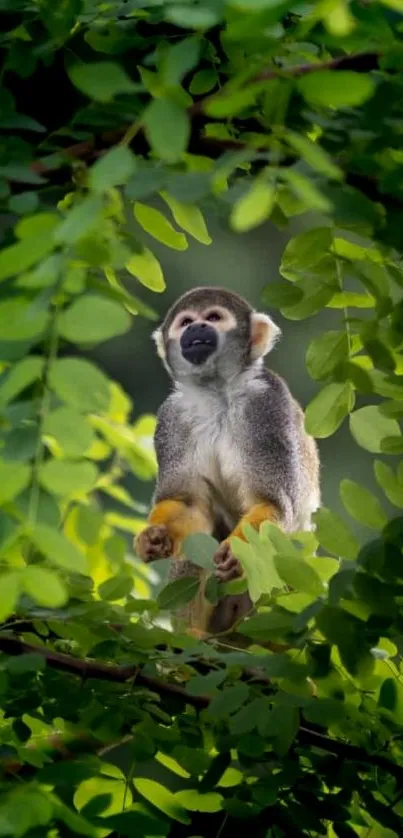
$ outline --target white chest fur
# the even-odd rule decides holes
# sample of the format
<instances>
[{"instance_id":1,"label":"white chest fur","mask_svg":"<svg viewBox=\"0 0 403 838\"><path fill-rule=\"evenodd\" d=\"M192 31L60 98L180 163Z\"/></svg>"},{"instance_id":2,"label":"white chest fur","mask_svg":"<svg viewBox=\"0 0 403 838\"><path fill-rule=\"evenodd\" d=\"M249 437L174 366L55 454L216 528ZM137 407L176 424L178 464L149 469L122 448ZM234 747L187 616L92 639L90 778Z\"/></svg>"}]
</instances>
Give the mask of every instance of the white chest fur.
<instances>
[{"instance_id":1,"label":"white chest fur","mask_svg":"<svg viewBox=\"0 0 403 838\"><path fill-rule=\"evenodd\" d=\"M221 390L193 385L180 386L175 397L180 400L182 417L190 429L192 444L192 456L194 472L207 482L213 493L217 505L227 518L236 520L245 509L247 489L243 484L242 477L244 470L242 462L242 440L239 430L242 425L242 416L246 403L246 382L238 380L232 384L228 384ZM252 386L261 386L259 381L251 381Z\"/></svg>"}]
</instances>

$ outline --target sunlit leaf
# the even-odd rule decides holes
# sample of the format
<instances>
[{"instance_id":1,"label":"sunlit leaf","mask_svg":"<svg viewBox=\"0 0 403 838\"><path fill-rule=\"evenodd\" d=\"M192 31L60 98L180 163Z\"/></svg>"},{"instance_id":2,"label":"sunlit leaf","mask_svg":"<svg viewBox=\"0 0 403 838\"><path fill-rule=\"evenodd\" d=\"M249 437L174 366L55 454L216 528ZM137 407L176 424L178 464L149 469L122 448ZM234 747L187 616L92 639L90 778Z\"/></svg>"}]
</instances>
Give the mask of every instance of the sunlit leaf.
<instances>
[{"instance_id":1,"label":"sunlit leaf","mask_svg":"<svg viewBox=\"0 0 403 838\"><path fill-rule=\"evenodd\" d=\"M174 794L162 785L154 780L139 777L135 777L133 782L136 789L142 797L173 820L178 821L188 825L191 821L185 809L176 798Z\"/></svg>"},{"instance_id":2,"label":"sunlit leaf","mask_svg":"<svg viewBox=\"0 0 403 838\"><path fill-rule=\"evenodd\" d=\"M98 473L97 468L94 464L88 461L71 461L55 459L50 459L41 468L39 477L41 484L47 491L63 497L70 494L85 493L92 489L96 481Z\"/></svg>"},{"instance_id":3,"label":"sunlit leaf","mask_svg":"<svg viewBox=\"0 0 403 838\"><path fill-rule=\"evenodd\" d=\"M354 394L351 385L348 381L347 383L331 383L322 389L307 406L305 416L305 426L308 433L317 438L325 438L332 435L340 426L352 408L354 403Z\"/></svg>"},{"instance_id":4,"label":"sunlit leaf","mask_svg":"<svg viewBox=\"0 0 403 838\"><path fill-rule=\"evenodd\" d=\"M125 333L130 327L131 323L130 316L120 304L94 294L87 294L76 299L63 313L59 319L59 328L61 336L74 343L98 343Z\"/></svg>"},{"instance_id":5,"label":"sunlit leaf","mask_svg":"<svg viewBox=\"0 0 403 838\"><path fill-rule=\"evenodd\" d=\"M212 240L208 232L204 218L199 208L191 204L184 203L179 201L167 192L164 191L160 193L172 212L175 222L194 238L201 243L206 245L210 244Z\"/></svg>"},{"instance_id":6,"label":"sunlit leaf","mask_svg":"<svg viewBox=\"0 0 403 838\"><path fill-rule=\"evenodd\" d=\"M380 453L382 449L381 443L384 438L390 436L398 435L400 431L399 425L397 421L382 414L377 405L368 405L352 413L350 417L350 429L352 434L359 445L372 453Z\"/></svg>"},{"instance_id":7,"label":"sunlit leaf","mask_svg":"<svg viewBox=\"0 0 403 838\"><path fill-rule=\"evenodd\" d=\"M93 442L95 437L90 424L86 421L81 413L70 407L60 407L46 415L42 426L42 430L44 434L55 438L65 455L69 457L78 457L82 455L89 449Z\"/></svg>"},{"instance_id":8,"label":"sunlit leaf","mask_svg":"<svg viewBox=\"0 0 403 838\"><path fill-rule=\"evenodd\" d=\"M304 75L298 82L298 88L306 100L313 105L320 105L327 108L354 107L363 103L371 97L375 88L373 79L367 74L361 74L346 70L321 70L314 73Z\"/></svg>"},{"instance_id":9,"label":"sunlit leaf","mask_svg":"<svg viewBox=\"0 0 403 838\"><path fill-rule=\"evenodd\" d=\"M343 503L348 513L361 524L377 530L383 528L387 522L387 517L378 499L367 489L361 485L349 479L343 479L340 485L340 495Z\"/></svg>"},{"instance_id":10,"label":"sunlit leaf","mask_svg":"<svg viewBox=\"0 0 403 838\"><path fill-rule=\"evenodd\" d=\"M63 533L45 525L37 525L30 535L30 538L40 552L53 563L71 572L86 574L87 570L87 562L85 556L67 539Z\"/></svg>"},{"instance_id":11,"label":"sunlit leaf","mask_svg":"<svg viewBox=\"0 0 403 838\"><path fill-rule=\"evenodd\" d=\"M333 512L325 507L321 507L321 509L314 513L313 518L316 527L315 534L321 546L326 550L336 555L347 559L354 560L358 554L359 548L359 544L342 519Z\"/></svg>"},{"instance_id":12,"label":"sunlit leaf","mask_svg":"<svg viewBox=\"0 0 403 838\"><path fill-rule=\"evenodd\" d=\"M275 185L257 180L250 188L246 194L241 197L235 205L232 211L230 220L231 226L236 232L245 232L258 226L268 219L274 206L276 191Z\"/></svg>"},{"instance_id":13,"label":"sunlit leaf","mask_svg":"<svg viewBox=\"0 0 403 838\"><path fill-rule=\"evenodd\" d=\"M68 595L66 588L58 575L54 572L42 567L31 566L26 568L21 576L21 584L22 588L38 605L51 608L59 608L67 603Z\"/></svg>"},{"instance_id":14,"label":"sunlit leaf","mask_svg":"<svg viewBox=\"0 0 403 838\"><path fill-rule=\"evenodd\" d=\"M2 622L12 615L16 608L20 590L20 577L18 573L14 572L5 572L0 577L0 621Z\"/></svg>"},{"instance_id":15,"label":"sunlit leaf","mask_svg":"<svg viewBox=\"0 0 403 838\"><path fill-rule=\"evenodd\" d=\"M188 246L186 238L183 233L178 232L174 228L162 213L155 209L139 202L135 202L133 207L134 215L136 219L145 231L162 243L176 250L185 250Z\"/></svg>"},{"instance_id":16,"label":"sunlit leaf","mask_svg":"<svg viewBox=\"0 0 403 838\"><path fill-rule=\"evenodd\" d=\"M153 291L160 293L165 290L166 285L161 267L159 262L152 252L147 249L140 253L133 253L129 260L125 266L127 271L132 275L136 277L141 284Z\"/></svg>"},{"instance_id":17,"label":"sunlit leaf","mask_svg":"<svg viewBox=\"0 0 403 838\"><path fill-rule=\"evenodd\" d=\"M107 410L110 400L110 393L108 379L94 364L84 359L68 358L57 359L52 365L49 374L50 385L60 399L78 410L82 412L98 411L103 412Z\"/></svg>"}]
</instances>

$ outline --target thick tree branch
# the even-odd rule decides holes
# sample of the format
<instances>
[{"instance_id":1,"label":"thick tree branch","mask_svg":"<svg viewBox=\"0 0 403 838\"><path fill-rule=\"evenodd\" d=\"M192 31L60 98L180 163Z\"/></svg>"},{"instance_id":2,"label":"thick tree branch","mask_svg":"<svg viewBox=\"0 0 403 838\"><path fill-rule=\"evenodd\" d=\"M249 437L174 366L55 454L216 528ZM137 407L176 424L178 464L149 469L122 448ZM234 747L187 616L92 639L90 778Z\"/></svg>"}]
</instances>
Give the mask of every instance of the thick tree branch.
<instances>
[{"instance_id":1,"label":"thick tree branch","mask_svg":"<svg viewBox=\"0 0 403 838\"><path fill-rule=\"evenodd\" d=\"M44 647L33 645L14 637L0 635L0 650L12 656L17 656L23 654L38 654L44 657L49 667L76 675L84 679L90 679L105 680L110 682L123 683L131 679L135 680L136 685L142 685L164 697L176 697L199 709L207 707L209 703L209 698L204 696L193 696L187 693L185 689L178 686L144 674L138 666L126 665L111 665L84 659L75 658L69 655L48 650Z\"/></svg>"},{"instance_id":2,"label":"thick tree branch","mask_svg":"<svg viewBox=\"0 0 403 838\"><path fill-rule=\"evenodd\" d=\"M90 678L119 683L134 679L136 684L146 687L164 698L173 697L200 710L208 707L212 700L207 696L191 696L183 687L143 674L139 666L125 666L111 665L98 662L75 658L66 654L54 652L42 647L27 643L15 637L0 635L0 651L15 656L22 654L38 654L44 657L48 666L86 679ZM378 754L369 754L363 748L333 739L303 726L298 729L297 744L311 746L356 762L381 768L403 783L403 767L392 762L388 758Z\"/></svg>"}]
</instances>

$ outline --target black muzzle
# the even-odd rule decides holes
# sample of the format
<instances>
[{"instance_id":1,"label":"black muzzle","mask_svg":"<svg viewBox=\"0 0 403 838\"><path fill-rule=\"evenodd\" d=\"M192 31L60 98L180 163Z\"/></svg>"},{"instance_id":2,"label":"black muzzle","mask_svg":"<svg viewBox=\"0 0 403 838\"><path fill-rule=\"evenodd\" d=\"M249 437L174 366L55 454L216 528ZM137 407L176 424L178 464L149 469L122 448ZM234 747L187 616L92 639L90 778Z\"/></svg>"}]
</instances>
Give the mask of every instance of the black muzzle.
<instances>
[{"instance_id":1,"label":"black muzzle","mask_svg":"<svg viewBox=\"0 0 403 838\"><path fill-rule=\"evenodd\" d=\"M181 350L184 358L191 363L195 365L200 365L205 362L210 355L216 350L218 341L216 329L206 323L193 323L187 327L181 336L180 340Z\"/></svg>"}]
</instances>

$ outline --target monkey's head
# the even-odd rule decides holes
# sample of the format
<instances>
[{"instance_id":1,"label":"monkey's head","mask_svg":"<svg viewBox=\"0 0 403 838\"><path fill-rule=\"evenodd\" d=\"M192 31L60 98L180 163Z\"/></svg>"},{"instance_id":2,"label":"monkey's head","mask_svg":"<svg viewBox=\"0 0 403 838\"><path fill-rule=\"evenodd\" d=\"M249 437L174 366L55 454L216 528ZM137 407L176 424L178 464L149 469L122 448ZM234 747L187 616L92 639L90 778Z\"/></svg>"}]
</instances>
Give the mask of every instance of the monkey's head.
<instances>
[{"instance_id":1,"label":"monkey's head","mask_svg":"<svg viewBox=\"0 0 403 838\"><path fill-rule=\"evenodd\" d=\"M201 381L219 377L225 379L250 366L268 353L280 334L280 330L268 315L256 312L241 296L222 288L208 287L200 287L185 293L169 310L161 327L154 332L153 336L156 343L158 352L169 372L176 381L183 381L191 378Z\"/></svg>"}]
</instances>

